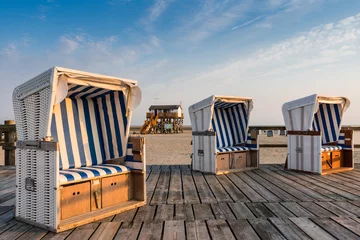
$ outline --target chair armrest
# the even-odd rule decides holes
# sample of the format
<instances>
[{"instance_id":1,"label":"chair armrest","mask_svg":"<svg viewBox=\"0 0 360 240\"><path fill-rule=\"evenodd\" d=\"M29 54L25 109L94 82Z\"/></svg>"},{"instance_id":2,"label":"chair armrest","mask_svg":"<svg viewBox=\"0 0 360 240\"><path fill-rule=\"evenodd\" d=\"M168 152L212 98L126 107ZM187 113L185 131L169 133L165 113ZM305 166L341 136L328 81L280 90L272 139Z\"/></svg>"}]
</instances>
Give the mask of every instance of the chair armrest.
<instances>
[{"instance_id":1,"label":"chair armrest","mask_svg":"<svg viewBox=\"0 0 360 240\"><path fill-rule=\"evenodd\" d=\"M16 149L30 149L34 150L51 151L59 151L58 142L54 142L37 140L32 140L28 141L17 141Z\"/></svg>"}]
</instances>

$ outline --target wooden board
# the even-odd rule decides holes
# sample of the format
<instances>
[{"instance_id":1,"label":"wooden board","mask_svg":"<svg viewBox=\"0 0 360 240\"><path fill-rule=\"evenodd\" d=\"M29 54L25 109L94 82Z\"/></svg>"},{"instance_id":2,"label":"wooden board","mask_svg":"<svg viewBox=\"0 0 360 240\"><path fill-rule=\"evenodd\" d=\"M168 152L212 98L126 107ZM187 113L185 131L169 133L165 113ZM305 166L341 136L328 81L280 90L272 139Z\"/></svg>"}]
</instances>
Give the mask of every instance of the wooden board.
<instances>
[{"instance_id":1,"label":"wooden board","mask_svg":"<svg viewBox=\"0 0 360 240\"><path fill-rule=\"evenodd\" d=\"M128 201L128 174L122 174L124 175L120 175L109 177L103 178L102 181L102 208L106 208L115 205Z\"/></svg>"},{"instance_id":2,"label":"wooden board","mask_svg":"<svg viewBox=\"0 0 360 240\"><path fill-rule=\"evenodd\" d=\"M90 206L90 181L85 182L63 187L60 192L60 196L61 200L60 202L61 210L60 208L61 214L61 220L67 219L71 217L77 216L85 213L90 212L91 207Z\"/></svg>"}]
</instances>

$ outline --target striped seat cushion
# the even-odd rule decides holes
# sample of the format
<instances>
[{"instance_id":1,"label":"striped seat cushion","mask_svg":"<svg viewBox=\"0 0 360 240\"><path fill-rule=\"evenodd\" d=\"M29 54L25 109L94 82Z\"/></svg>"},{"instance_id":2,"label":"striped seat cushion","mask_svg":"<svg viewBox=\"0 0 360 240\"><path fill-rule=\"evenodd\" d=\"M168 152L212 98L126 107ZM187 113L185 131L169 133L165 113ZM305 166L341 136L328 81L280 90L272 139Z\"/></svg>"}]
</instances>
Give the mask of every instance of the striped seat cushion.
<instances>
[{"instance_id":1,"label":"striped seat cushion","mask_svg":"<svg viewBox=\"0 0 360 240\"><path fill-rule=\"evenodd\" d=\"M325 152L337 150L341 150L344 149L340 146L322 146L321 151L321 152Z\"/></svg>"},{"instance_id":2,"label":"striped seat cushion","mask_svg":"<svg viewBox=\"0 0 360 240\"><path fill-rule=\"evenodd\" d=\"M131 170L130 168L122 165L106 164L99 164L101 165L96 165L89 167L84 167L72 169L62 170L59 171L59 181L60 185L62 184L66 184L73 181L77 181L86 179L90 179L114 174L128 172Z\"/></svg>"},{"instance_id":3,"label":"striped seat cushion","mask_svg":"<svg viewBox=\"0 0 360 240\"><path fill-rule=\"evenodd\" d=\"M217 152L227 152L242 151L246 151L251 150L247 147L239 146L232 146L228 147L221 147L217 148Z\"/></svg>"}]
</instances>

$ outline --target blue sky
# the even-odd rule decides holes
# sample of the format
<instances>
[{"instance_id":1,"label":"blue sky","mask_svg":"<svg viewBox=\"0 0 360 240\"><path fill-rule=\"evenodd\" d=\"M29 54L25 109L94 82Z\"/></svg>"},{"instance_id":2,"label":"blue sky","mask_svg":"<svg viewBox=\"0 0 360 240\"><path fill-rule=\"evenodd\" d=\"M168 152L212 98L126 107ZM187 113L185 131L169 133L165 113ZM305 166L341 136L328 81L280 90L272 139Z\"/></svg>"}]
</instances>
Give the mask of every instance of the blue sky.
<instances>
[{"instance_id":1,"label":"blue sky","mask_svg":"<svg viewBox=\"0 0 360 240\"><path fill-rule=\"evenodd\" d=\"M315 93L326 95L346 95L353 102L345 116L344 124L360 124L360 97L358 93L360 88L360 0L259 0L225 1L205 0L122 0L88 1L52 0L32 1L2 0L0 6L0 83L0 122L6 119L13 119L11 97L14 87L54 65L137 80L143 92L142 104L134 113L133 124L143 123L146 109L152 104L182 104L186 114L188 106L212 94L221 95L250 96L255 98L255 107L252 114L251 124L283 124L281 105L286 101Z\"/></svg>"}]
</instances>

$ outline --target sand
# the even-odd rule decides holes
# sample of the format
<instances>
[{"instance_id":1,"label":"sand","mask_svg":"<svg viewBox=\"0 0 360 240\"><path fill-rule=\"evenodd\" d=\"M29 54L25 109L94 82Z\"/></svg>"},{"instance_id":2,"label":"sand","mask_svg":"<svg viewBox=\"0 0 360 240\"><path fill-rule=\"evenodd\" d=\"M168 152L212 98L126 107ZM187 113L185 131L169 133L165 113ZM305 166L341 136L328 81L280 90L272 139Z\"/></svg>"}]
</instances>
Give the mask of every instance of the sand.
<instances>
[{"instance_id":1,"label":"sand","mask_svg":"<svg viewBox=\"0 0 360 240\"><path fill-rule=\"evenodd\" d=\"M190 164L191 161L190 156L192 152L191 141L191 131L186 131L182 134L169 134L165 135L161 134L151 135L145 135L146 139L146 155L148 164ZM260 148L260 164L281 164L285 162L287 152L287 148ZM265 144L287 144L287 138L283 136L268 137L265 135L260 135L260 143ZM360 162L360 149L355 149L355 162Z\"/></svg>"}]
</instances>

